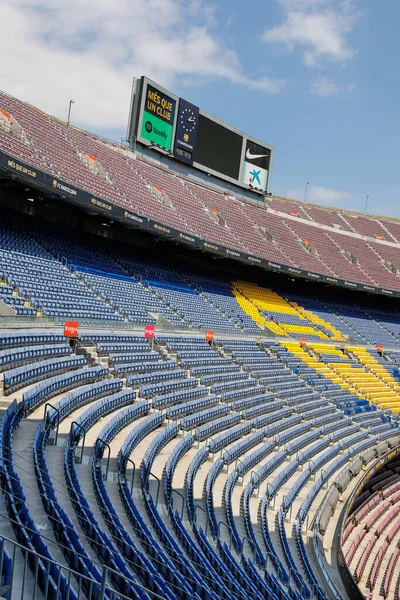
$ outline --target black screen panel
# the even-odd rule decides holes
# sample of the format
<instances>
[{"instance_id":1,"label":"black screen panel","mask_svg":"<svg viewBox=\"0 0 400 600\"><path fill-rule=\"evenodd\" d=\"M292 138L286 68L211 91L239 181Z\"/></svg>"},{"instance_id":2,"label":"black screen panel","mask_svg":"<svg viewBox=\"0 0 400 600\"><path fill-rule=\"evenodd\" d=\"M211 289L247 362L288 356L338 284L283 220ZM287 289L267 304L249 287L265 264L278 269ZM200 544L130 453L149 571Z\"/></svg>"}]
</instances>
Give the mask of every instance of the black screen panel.
<instances>
[{"instance_id":1,"label":"black screen panel","mask_svg":"<svg viewBox=\"0 0 400 600\"><path fill-rule=\"evenodd\" d=\"M210 119L200 114L194 157L194 161L206 167L231 178L238 179L239 175L243 137Z\"/></svg>"}]
</instances>

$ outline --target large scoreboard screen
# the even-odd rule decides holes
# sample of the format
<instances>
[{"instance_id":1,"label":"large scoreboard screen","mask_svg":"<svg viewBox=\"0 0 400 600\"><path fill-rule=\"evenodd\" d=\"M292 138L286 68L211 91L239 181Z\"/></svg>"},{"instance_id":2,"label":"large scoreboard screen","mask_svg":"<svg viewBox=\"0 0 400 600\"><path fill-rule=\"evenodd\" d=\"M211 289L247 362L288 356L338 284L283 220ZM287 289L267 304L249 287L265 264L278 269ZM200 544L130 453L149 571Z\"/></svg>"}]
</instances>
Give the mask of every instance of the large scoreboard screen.
<instances>
[{"instance_id":1,"label":"large scoreboard screen","mask_svg":"<svg viewBox=\"0 0 400 600\"><path fill-rule=\"evenodd\" d=\"M136 142L155 149L202 171L243 187L265 192L269 190L273 153L273 147L244 134L225 123L207 114L198 107L166 90L146 77L134 80L128 128L127 138L132 144Z\"/></svg>"},{"instance_id":2,"label":"large scoreboard screen","mask_svg":"<svg viewBox=\"0 0 400 600\"><path fill-rule=\"evenodd\" d=\"M195 162L221 174L225 175L234 179L238 179L239 175L242 147L242 136L205 116L200 115L197 136L197 141L194 154L194 160Z\"/></svg>"}]
</instances>

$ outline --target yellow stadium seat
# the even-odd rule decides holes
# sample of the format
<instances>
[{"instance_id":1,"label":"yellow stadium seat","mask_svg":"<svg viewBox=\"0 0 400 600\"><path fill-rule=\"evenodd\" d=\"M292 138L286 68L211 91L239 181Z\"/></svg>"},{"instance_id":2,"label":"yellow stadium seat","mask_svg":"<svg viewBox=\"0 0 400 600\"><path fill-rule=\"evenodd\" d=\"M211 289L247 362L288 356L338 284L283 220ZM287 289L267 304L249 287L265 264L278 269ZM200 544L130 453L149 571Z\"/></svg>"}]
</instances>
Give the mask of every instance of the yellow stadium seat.
<instances>
[{"instance_id":1,"label":"yellow stadium seat","mask_svg":"<svg viewBox=\"0 0 400 600\"><path fill-rule=\"evenodd\" d=\"M252 282L241 281L237 281L232 284L235 296L237 301L245 312L257 323L266 327L279 336L286 336L291 333L295 333L306 336L309 335L317 336L323 339L329 339L327 335L322 331L312 326L313 322L317 324L316 320L312 321L307 317L303 315L285 299L271 289L263 288ZM304 321L304 325L293 325L279 322L279 314L291 314L297 316L300 320ZM274 314L274 321L270 321L263 317L262 312Z\"/></svg>"}]
</instances>

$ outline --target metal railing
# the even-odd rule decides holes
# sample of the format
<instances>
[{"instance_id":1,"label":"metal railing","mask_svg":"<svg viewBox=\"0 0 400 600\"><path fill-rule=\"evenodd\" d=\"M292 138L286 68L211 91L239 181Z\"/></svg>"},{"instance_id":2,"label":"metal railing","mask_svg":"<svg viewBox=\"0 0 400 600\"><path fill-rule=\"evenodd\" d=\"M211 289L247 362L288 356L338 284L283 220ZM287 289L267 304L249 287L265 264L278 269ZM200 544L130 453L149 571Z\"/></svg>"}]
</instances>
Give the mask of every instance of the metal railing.
<instances>
[{"instance_id":1,"label":"metal railing","mask_svg":"<svg viewBox=\"0 0 400 600\"><path fill-rule=\"evenodd\" d=\"M73 570L66 566L39 554L15 541L3 536L0 540L0 571L3 575L3 580L0 589L1 598L9 600L54 600L70 600L84 598L88 600L131 600L131 597L126 595L109 585L109 580L121 578L121 585L128 583L137 590L138 595L147 594L151 600L163 600L161 596L148 589L136 581L130 580L113 570L103 565L97 564L101 577L98 581L91 577ZM60 584L63 575L67 584L67 588L61 596ZM52 580L50 570L60 573L56 581ZM5 573L4 566L11 557L11 565Z\"/></svg>"}]
</instances>

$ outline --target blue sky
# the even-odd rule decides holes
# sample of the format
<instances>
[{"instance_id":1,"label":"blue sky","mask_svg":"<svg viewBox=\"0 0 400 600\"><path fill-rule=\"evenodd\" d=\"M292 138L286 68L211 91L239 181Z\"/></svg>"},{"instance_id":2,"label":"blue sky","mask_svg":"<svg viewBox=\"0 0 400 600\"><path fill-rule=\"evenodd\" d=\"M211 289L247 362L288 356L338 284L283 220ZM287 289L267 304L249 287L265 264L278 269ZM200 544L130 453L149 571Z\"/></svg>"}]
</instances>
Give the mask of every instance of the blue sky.
<instances>
[{"instance_id":1,"label":"blue sky","mask_svg":"<svg viewBox=\"0 0 400 600\"><path fill-rule=\"evenodd\" d=\"M310 181L308 200L363 211L365 198L369 194L369 212L400 217L399 134L399 42L400 3L396 0L180 0L68 0L16 0L12 3L0 0L3 19L14 26L4 29L0 41L0 53L12 59L0 62L0 88L65 119L70 99L76 99L71 120L78 125L116 139L124 138L127 118L132 76L146 74L173 91L234 126L275 146L275 158L272 186L273 193L304 199L305 182Z\"/></svg>"}]
</instances>

